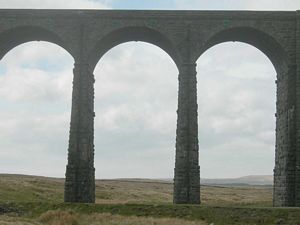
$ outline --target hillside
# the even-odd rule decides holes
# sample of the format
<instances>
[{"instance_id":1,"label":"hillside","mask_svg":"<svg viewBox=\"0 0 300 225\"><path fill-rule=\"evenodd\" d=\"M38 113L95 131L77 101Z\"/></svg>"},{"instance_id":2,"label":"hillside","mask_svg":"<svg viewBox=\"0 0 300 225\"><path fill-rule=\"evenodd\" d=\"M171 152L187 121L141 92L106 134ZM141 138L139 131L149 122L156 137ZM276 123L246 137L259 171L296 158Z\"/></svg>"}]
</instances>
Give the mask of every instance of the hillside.
<instances>
[{"instance_id":1,"label":"hillside","mask_svg":"<svg viewBox=\"0 0 300 225\"><path fill-rule=\"evenodd\" d=\"M96 180L96 203L111 203L115 204L126 203L162 203L160 204L172 203L172 197L173 187L172 183L160 180L140 179L118 179L114 180ZM0 201L12 201L16 202L31 201L63 202L64 183L64 179L60 178L52 178L35 176L0 174ZM206 205L253 205L272 206L272 187L250 186L210 186L204 185L201 189L201 193L202 203Z\"/></svg>"},{"instance_id":2,"label":"hillside","mask_svg":"<svg viewBox=\"0 0 300 225\"><path fill-rule=\"evenodd\" d=\"M233 184L233 185L237 184L248 185L273 185L273 176L271 175L248 175L250 176L245 176L237 178L229 178L223 179L225 178L219 179L201 179L201 184L211 184L224 185L228 185Z\"/></svg>"},{"instance_id":3,"label":"hillside","mask_svg":"<svg viewBox=\"0 0 300 225\"><path fill-rule=\"evenodd\" d=\"M139 179L96 180L96 204L63 204L64 179L21 175L0 174L0 224L11 225L28 225L32 224L39 225L90 225L142 225L203 225L212 224L224 225L259 224L270 225L297 224L300 219L299 209L272 208L272 186L237 185L229 186L228 184L223 186L205 185L201 187L201 196L202 202L201 206L195 205L172 205L173 184L169 182L157 180Z\"/></svg>"}]
</instances>

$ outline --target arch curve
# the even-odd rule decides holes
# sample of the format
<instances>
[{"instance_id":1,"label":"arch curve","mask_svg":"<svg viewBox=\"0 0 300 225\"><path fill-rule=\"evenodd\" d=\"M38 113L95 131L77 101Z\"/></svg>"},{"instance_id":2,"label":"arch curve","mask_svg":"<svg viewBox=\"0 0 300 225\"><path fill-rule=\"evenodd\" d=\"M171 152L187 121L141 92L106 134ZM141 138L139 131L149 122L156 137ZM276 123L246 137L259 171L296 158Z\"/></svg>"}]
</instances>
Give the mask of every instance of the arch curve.
<instances>
[{"instance_id":1,"label":"arch curve","mask_svg":"<svg viewBox=\"0 0 300 225\"><path fill-rule=\"evenodd\" d=\"M170 40L164 35L158 31L147 27L137 26L130 27L124 27L113 31L109 33L97 42L92 50L89 55L89 60L91 72L94 70L97 63L105 53L114 47L120 44L132 41L141 41L149 43L155 45L165 51L172 59L177 66L179 61L179 60L177 51Z\"/></svg>"},{"instance_id":2,"label":"arch curve","mask_svg":"<svg viewBox=\"0 0 300 225\"><path fill-rule=\"evenodd\" d=\"M280 74L287 70L287 55L284 49L280 43L273 37L265 32L251 27L236 27L232 28L228 28L218 32L208 39L204 46L204 47L201 51L201 53L197 55L197 59L208 49L215 45L225 42L233 41L233 42L237 41L249 44L255 47L261 51L269 58L273 65L277 73Z\"/></svg>"},{"instance_id":3,"label":"arch curve","mask_svg":"<svg viewBox=\"0 0 300 225\"><path fill-rule=\"evenodd\" d=\"M0 33L0 61L5 55L5 54L15 47L21 44L32 41L46 41L58 45L64 49L74 58L74 57L71 50L67 45L62 39L61 37L54 32L44 28L36 26L19 26L14 28L13 28Z\"/></svg>"}]
</instances>

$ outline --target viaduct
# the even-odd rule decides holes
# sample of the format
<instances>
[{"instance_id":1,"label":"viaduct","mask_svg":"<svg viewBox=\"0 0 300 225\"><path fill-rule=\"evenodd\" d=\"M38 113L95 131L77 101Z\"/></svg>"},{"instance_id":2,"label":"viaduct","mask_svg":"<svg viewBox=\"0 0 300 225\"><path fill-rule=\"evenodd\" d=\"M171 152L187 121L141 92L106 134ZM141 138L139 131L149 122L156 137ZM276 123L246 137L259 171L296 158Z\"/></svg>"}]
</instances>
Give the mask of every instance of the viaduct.
<instances>
[{"instance_id":1,"label":"viaduct","mask_svg":"<svg viewBox=\"0 0 300 225\"><path fill-rule=\"evenodd\" d=\"M68 158L68 164L66 168L65 197L65 202L95 202L94 137L94 78L93 71L100 58L109 50L119 44L130 41L141 41L151 43L163 49L174 60L179 72L178 79L179 83L178 100L176 142L176 155L174 185L174 203L200 204L200 169L198 159L197 93L196 84L196 60L209 48L220 43L230 41L237 41L247 43L262 51L272 62L277 72L276 135L273 202L275 206L300 206L300 11L283 12L279 11L164 11L99 10L44 10L0 9L0 59L10 50L20 44L31 41L46 41L57 44L69 52L74 59L72 105L69 139Z\"/></svg>"}]
</instances>

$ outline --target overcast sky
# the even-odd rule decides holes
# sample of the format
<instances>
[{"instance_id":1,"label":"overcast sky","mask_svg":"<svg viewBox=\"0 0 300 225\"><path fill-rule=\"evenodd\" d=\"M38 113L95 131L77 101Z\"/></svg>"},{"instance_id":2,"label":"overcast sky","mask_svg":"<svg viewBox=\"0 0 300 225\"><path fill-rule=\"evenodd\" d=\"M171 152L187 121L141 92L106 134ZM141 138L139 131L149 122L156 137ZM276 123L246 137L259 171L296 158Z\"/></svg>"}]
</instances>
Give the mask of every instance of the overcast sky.
<instances>
[{"instance_id":1,"label":"overcast sky","mask_svg":"<svg viewBox=\"0 0 300 225\"><path fill-rule=\"evenodd\" d=\"M178 71L173 61L164 51L153 45L140 42L129 42L117 46L104 55L95 69L95 95L95 165L97 178L137 177L164 178L173 177L175 154L176 111L177 107ZM236 42L217 45L206 51L197 61L198 83L200 162L201 177L217 178L222 177L236 177L253 174L271 174L274 167L275 117L275 82L276 74L273 66L267 57L257 49L249 45ZM63 49L57 45L45 42L30 42L18 46L10 51L0 62L0 173L18 173L60 177L64 176L67 159L68 138L70 117L73 58ZM72 1L50 0L0 0L0 8L79 8L108 9L194 9L205 10L209 9L242 10L293 10L300 9L300 1L296 0L283 1L279 0L244 1L158 0L147 1L137 0L106 0L101 1L77 0Z\"/></svg>"}]
</instances>

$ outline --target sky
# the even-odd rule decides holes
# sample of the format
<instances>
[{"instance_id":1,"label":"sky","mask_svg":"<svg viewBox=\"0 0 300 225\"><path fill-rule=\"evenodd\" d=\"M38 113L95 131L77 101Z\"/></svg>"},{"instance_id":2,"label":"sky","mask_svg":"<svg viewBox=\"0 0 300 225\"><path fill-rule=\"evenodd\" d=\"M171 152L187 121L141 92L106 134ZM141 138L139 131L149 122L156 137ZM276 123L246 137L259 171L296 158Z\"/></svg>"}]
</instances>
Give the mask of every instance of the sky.
<instances>
[{"instance_id":1,"label":"sky","mask_svg":"<svg viewBox=\"0 0 300 225\"><path fill-rule=\"evenodd\" d=\"M115 47L105 54L98 63L94 72L96 81L95 86L95 160L96 178L144 177L149 178L172 178L174 170L177 98L178 84L178 71L172 59L161 49L151 44L140 42L128 42ZM201 177L210 178L237 177L256 174L271 175L274 167L275 143L275 87L276 72L270 60L259 50L247 44L236 42L229 42L214 46L206 51L197 61L199 127L200 165ZM64 177L67 155L71 103L73 58L62 48L54 44L46 42L29 42L18 46L7 53L0 62L0 173L30 174L57 177ZM69 1L47 0L0 0L0 8L52 8L113 9L228 10L300 10L300 0L281 1L277 0L246 1L156 0L149 1L135 0L79 0Z\"/></svg>"}]
</instances>

